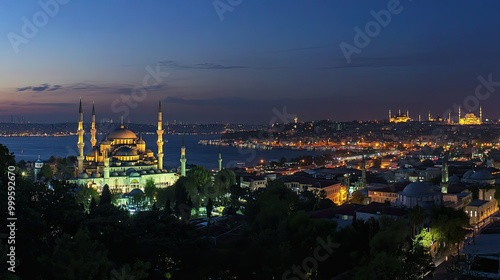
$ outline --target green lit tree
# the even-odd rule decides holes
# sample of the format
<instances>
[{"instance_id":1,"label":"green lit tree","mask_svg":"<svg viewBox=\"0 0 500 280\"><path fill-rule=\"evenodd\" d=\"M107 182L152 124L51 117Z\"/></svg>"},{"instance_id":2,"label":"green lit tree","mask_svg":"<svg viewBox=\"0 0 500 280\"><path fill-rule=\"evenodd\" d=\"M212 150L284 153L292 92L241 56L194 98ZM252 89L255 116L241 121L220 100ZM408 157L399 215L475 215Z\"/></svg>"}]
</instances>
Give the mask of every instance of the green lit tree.
<instances>
[{"instance_id":1,"label":"green lit tree","mask_svg":"<svg viewBox=\"0 0 500 280\"><path fill-rule=\"evenodd\" d=\"M156 194L157 190L157 188L156 186L153 178L148 178L145 185L144 190L145 197L147 198L149 204L151 204L154 202L154 198Z\"/></svg>"}]
</instances>

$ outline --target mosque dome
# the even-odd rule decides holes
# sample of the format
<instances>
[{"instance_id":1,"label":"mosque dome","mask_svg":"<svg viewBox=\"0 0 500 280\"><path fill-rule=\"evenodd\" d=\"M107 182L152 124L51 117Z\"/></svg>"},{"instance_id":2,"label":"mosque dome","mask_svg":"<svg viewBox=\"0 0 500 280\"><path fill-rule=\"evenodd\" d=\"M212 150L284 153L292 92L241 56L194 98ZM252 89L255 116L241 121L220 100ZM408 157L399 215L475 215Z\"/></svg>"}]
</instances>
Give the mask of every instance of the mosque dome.
<instances>
[{"instance_id":1,"label":"mosque dome","mask_svg":"<svg viewBox=\"0 0 500 280\"><path fill-rule=\"evenodd\" d=\"M111 145L111 141L106 138L106 139L101 142L101 145Z\"/></svg>"},{"instance_id":2,"label":"mosque dome","mask_svg":"<svg viewBox=\"0 0 500 280\"><path fill-rule=\"evenodd\" d=\"M144 195L144 192L141 190L137 188L132 190L128 193L128 197L129 196Z\"/></svg>"},{"instance_id":3,"label":"mosque dome","mask_svg":"<svg viewBox=\"0 0 500 280\"><path fill-rule=\"evenodd\" d=\"M138 154L136 150L129 147L122 147L115 151L114 155L117 156L134 156Z\"/></svg>"},{"instance_id":4,"label":"mosque dome","mask_svg":"<svg viewBox=\"0 0 500 280\"><path fill-rule=\"evenodd\" d=\"M142 138L140 139L135 143L140 144L145 144L145 142Z\"/></svg>"},{"instance_id":5,"label":"mosque dome","mask_svg":"<svg viewBox=\"0 0 500 280\"><path fill-rule=\"evenodd\" d=\"M147 174L147 171L146 170L142 170L141 169L140 174L143 175Z\"/></svg>"},{"instance_id":6,"label":"mosque dome","mask_svg":"<svg viewBox=\"0 0 500 280\"><path fill-rule=\"evenodd\" d=\"M412 197L419 196L426 196L433 195L437 193L437 189L433 186L429 184L420 182L415 182L407 185L404 189L402 193L403 195Z\"/></svg>"},{"instance_id":7,"label":"mosque dome","mask_svg":"<svg viewBox=\"0 0 500 280\"><path fill-rule=\"evenodd\" d=\"M460 182L460 178L458 176L454 175L453 175L449 177L448 180L450 183L458 183Z\"/></svg>"},{"instance_id":8,"label":"mosque dome","mask_svg":"<svg viewBox=\"0 0 500 280\"><path fill-rule=\"evenodd\" d=\"M107 137L109 139L113 139L111 140L118 139L137 139L137 137L135 133L130 130L125 128L122 125L121 127L111 132Z\"/></svg>"},{"instance_id":9,"label":"mosque dome","mask_svg":"<svg viewBox=\"0 0 500 280\"><path fill-rule=\"evenodd\" d=\"M486 170L481 170L477 171L469 177L471 178L469 179L476 180L493 180L494 178L491 173Z\"/></svg>"},{"instance_id":10,"label":"mosque dome","mask_svg":"<svg viewBox=\"0 0 500 280\"><path fill-rule=\"evenodd\" d=\"M84 179L88 179L89 177L87 173L85 172L83 172L79 174L79 178Z\"/></svg>"},{"instance_id":11,"label":"mosque dome","mask_svg":"<svg viewBox=\"0 0 500 280\"><path fill-rule=\"evenodd\" d=\"M120 175L116 172L114 172L110 175L113 176L118 176Z\"/></svg>"},{"instance_id":12,"label":"mosque dome","mask_svg":"<svg viewBox=\"0 0 500 280\"><path fill-rule=\"evenodd\" d=\"M93 147L91 151L86 155L89 156L94 156L97 155L95 154L100 155L100 152L98 147L96 146L97 147Z\"/></svg>"},{"instance_id":13,"label":"mosque dome","mask_svg":"<svg viewBox=\"0 0 500 280\"><path fill-rule=\"evenodd\" d=\"M468 179L472 174L473 176L474 172L475 171L469 170L463 175L463 179Z\"/></svg>"}]
</instances>

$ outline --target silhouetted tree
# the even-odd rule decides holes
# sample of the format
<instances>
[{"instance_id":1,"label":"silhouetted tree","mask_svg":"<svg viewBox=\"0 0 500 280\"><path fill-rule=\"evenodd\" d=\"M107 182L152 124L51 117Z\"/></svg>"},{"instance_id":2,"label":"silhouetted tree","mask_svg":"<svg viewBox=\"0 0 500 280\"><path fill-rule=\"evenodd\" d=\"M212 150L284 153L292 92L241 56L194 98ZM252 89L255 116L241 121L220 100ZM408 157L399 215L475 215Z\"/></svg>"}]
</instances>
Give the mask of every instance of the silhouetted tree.
<instances>
[{"instance_id":1,"label":"silhouetted tree","mask_svg":"<svg viewBox=\"0 0 500 280\"><path fill-rule=\"evenodd\" d=\"M99 202L99 206L109 204L111 204L111 200L112 198L111 193L107 184L105 184L103 188Z\"/></svg>"}]
</instances>

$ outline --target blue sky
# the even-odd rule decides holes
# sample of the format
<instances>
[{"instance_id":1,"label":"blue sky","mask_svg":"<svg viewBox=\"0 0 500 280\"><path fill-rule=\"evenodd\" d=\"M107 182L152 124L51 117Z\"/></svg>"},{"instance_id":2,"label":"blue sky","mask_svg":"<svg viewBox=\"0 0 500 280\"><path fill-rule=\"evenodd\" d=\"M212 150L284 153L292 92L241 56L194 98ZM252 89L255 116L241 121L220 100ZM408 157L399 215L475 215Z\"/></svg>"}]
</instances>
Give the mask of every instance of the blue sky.
<instances>
[{"instance_id":1,"label":"blue sky","mask_svg":"<svg viewBox=\"0 0 500 280\"><path fill-rule=\"evenodd\" d=\"M155 122L154 110L159 99L164 101L165 119L192 122L238 122L267 123L274 118L273 107L297 115L302 120L320 119L353 120L383 119L389 109L409 109L412 115L440 114L458 104L464 105L479 83L478 76L500 81L499 57L500 53L500 22L497 15L500 5L499 1L433 1L429 0L397 1L315 1L297 0L285 1L245 0L139 1L61 0L24 1L6 0L0 2L0 121L9 121L11 115L22 116L33 122L54 122L74 120L80 96L88 113L94 101L98 116L118 120L125 111L115 109L125 105L128 120L139 122ZM360 52L352 54L349 64L339 46L343 42L354 46L355 26L363 30L373 19L372 11L388 10L388 5L396 5L401 12L391 15L390 22L378 32ZM24 17L32 24L44 10L39 3L57 3L58 9L29 39L23 35ZM147 87L145 96L139 101L131 99L132 89L143 84L148 66L168 74L155 86ZM499 99L493 91L490 97L479 100L486 117L498 119L500 115L496 109ZM231 11L224 12L221 19L213 2L231 6ZM26 39L13 48L12 34Z\"/></svg>"}]
</instances>

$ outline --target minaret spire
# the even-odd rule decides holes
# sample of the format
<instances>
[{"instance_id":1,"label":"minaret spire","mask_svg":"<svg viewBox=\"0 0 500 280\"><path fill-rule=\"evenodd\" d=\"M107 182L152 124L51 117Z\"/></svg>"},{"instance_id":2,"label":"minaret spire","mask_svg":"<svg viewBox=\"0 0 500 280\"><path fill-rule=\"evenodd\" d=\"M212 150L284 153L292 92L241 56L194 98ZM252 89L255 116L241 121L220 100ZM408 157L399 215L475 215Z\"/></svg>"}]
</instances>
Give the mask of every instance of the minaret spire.
<instances>
[{"instance_id":1,"label":"minaret spire","mask_svg":"<svg viewBox=\"0 0 500 280\"><path fill-rule=\"evenodd\" d=\"M480 124L482 124L483 120L482 111L482 106L480 106L479 109L480 120Z\"/></svg>"},{"instance_id":2,"label":"minaret spire","mask_svg":"<svg viewBox=\"0 0 500 280\"><path fill-rule=\"evenodd\" d=\"M366 188L366 162L364 154L362 154L362 177L361 179L362 183L362 187L363 189Z\"/></svg>"},{"instance_id":3,"label":"minaret spire","mask_svg":"<svg viewBox=\"0 0 500 280\"><path fill-rule=\"evenodd\" d=\"M79 153L78 152L77 160L77 164L78 172L77 176L81 173L83 172L84 148L84 142L83 135L84 137L83 118L83 114L81 98L80 97L79 110L79 117L77 135L78 133L78 140L77 145Z\"/></svg>"},{"instance_id":4,"label":"minaret spire","mask_svg":"<svg viewBox=\"0 0 500 280\"><path fill-rule=\"evenodd\" d=\"M184 142L184 134L182 138L181 154L180 158L181 168L180 172L182 177L185 177L186 175L186 160L187 162L186 155L186 150Z\"/></svg>"},{"instance_id":5,"label":"minaret spire","mask_svg":"<svg viewBox=\"0 0 500 280\"><path fill-rule=\"evenodd\" d=\"M164 144L162 136L164 132L162 125L162 115L161 100L159 100L158 118L157 131L158 138L157 139L157 143L158 151L157 155L158 159L158 169L162 170L163 168L163 144Z\"/></svg>"},{"instance_id":6,"label":"minaret spire","mask_svg":"<svg viewBox=\"0 0 500 280\"><path fill-rule=\"evenodd\" d=\"M222 169L222 160L223 162L222 157L220 147L219 145L218 161L218 171L221 171Z\"/></svg>"},{"instance_id":7,"label":"minaret spire","mask_svg":"<svg viewBox=\"0 0 500 280\"><path fill-rule=\"evenodd\" d=\"M444 158L443 156L442 168L441 173L442 171L441 189L442 193L447 193L448 185L448 159L446 155Z\"/></svg>"},{"instance_id":8,"label":"minaret spire","mask_svg":"<svg viewBox=\"0 0 500 280\"><path fill-rule=\"evenodd\" d=\"M462 123L461 122L461 108L459 105L458 110L458 124Z\"/></svg>"},{"instance_id":9,"label":"minaret spire","mask_svg":"<svg viewBox=\"0 0 500 280\"><path fill-rule=\"evenodd\" d=\"M91 147L95 147L97 142L96 137L96 121L95 110L95 106L93 102L92 111L91 129L90 130L91 134L91 138L90 143L91 141Z\"/></svg>"}]
</instances>

